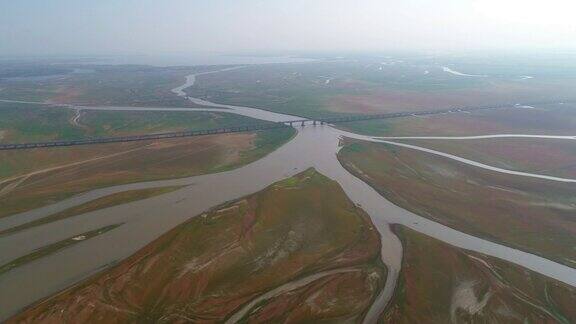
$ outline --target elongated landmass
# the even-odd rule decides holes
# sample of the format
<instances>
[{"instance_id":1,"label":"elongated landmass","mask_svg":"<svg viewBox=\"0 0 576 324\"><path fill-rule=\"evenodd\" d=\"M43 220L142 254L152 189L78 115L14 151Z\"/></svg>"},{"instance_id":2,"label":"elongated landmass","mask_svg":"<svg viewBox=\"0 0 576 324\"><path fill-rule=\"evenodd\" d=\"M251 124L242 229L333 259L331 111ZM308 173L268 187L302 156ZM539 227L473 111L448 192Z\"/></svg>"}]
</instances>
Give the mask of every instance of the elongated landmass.
<instances>
[{"instance_id":1,"label":"elongated landmass","mask_svg":"<svg viewBox=\"0 0 576 324\"><path fill-rule=\"evenodd\" d=\"M188 138L137 143L125 143L56 149L40 149L0 153L0 218L44 206L77 194L100 188L129 183L179 178L229 170L257 160L286 143L296 132L292 129L287 128L281 130L225 135L208 136L192 139Z\"/></svg>"},{"instance_id":2,"label":"elongated landmass","mask_svg":"<svg viewBox=\"0 0 576 324\"><path fill-rule=\"evenodd\" d=\"M38 322L48 323L111 322L192 322L203 323L222 322L234 317L251 322L339 321L360 322L386 281L386 270L380 259L380 237L367 215L349 200L338 184L310 168L301 174L277 183L257 193L218 207L189 221L166 234L116 266L58 294L32 307L11 319L7 323Z\"/></svg>"},{"instance_id":3,"label":"elongated landmass","mask_svg":"<svg viewBox=\"0 0 576 324\"><path fill-rule=\"evenodd\" d=\"M69 209L32 221L4 230L0 230L0 236L14 233L35 227L73 217L94 211L148 198L167 193L182 188L179 186L174 186L172 187L164 187L136 190L132 190L118 193L103 197Z\"/></svg>"},{"instance_id":4,"label":"elongated landmass","mask_svg":"<svg viewBox=\"0 0 576 324\"><path fill-rule=\"evenodd\" d=\"M94 230L82 233L73 237L70 237L60 241L50 244L38 249L33 252L13 260L5 264L0 264L0 275L6 272L14 270L21 266L33 261L61 250L79 243L82 241L98 236L114 229L122 225L121 223L107 226Z\"/></svg>"},{"instance_id":5,"label":"elongated landmass","mask_svg":"<svg viewBox=\"0 0 576 324\"><path fill-rule=\"evenodd\" d=\"M576 179L576 140L571 136L563 139L529 137L521 138L492 138L468 140L407 139L402 139L401 142L419 146L455 155L482 163L502 168L559 177Z\"/></svg>"},{"instance_id":6,"label":"elongated landmass","mask_svg":"<svg viewBox=\"0 0 576 324\"><path fill-rule=\"evenodd\" d=\"M409 149L382 144L359 141L349 141L339 154L339 159L345 168L368 183L389 200L398 205L417 214L469 234L487 239L550 259L576 268L576 222L574 222L574 184L523 177L489 171L441 157Z\"/></svg>"},{"instance_id":7,"label":"elongated landmass","mask_svg":"<svg viewBox=\"0 0 576 324\"><path fill-rule=\"evenodd\" d=\"M402 268L395 294L387 310L380 320L386 323L574 323L576 319L576 289L562 283L508 262L452 246L397 224L393 229L400 238L404 248Z\"/></svg>"}]
</instances>

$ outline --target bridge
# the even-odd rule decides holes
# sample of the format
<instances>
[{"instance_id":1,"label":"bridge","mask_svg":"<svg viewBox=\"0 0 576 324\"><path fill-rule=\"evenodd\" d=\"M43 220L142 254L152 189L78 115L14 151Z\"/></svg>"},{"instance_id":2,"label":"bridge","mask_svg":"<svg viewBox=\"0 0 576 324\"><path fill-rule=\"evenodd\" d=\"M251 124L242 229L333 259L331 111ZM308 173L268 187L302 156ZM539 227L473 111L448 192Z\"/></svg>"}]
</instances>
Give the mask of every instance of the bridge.
<instances>
[{"instance_id":1,"label":"bridge","mask_svg":"<svg viewBox=\"0 0 576 324\"><path fill-rule=\"evenodd\" d=\"M519 107L530 105L545 104L555 104L559 101L543 101L526 104L506 104L490 106L461 107L442 110L436 110L409 112L388 113L367 115L358 115L312 119L303 119L281 122L262 122L243 125L241 126L189 131L173 132L115 137L85 139L62 141L4 144L0 144L0 151L5 150L13 150L60 147L97 144L141 141L187 137L232 133L256 131L294 127L296 126L336 124L350 122L383 119L388 119L415 116L425 116L452 113L467 112Z\"/></svg>"}]
</instances>

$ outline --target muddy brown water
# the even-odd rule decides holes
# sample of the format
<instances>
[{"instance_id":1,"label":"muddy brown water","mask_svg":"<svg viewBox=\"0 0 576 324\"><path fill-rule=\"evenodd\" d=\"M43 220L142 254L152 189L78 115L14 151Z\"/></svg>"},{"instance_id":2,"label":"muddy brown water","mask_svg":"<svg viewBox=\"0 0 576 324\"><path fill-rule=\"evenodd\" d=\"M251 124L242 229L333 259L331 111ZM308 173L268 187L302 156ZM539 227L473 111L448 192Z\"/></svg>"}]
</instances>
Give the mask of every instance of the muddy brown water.
<instances>
[{"instance_id":1,"label":"muddy brown water","mask_svg":"<svg viewBox=\"0 0 576 324\"><path fill-rule=\"evenodd\" d=\"M47 206L9 217L0 220L0 230L16 226L101 197L122 191L167 186L187 186L179 190L164 195L96 211L0 237L0 265L32 252L36 249L73 236L108 225L122 223L123 225L111 231L16 268L0 276L0 320L5 319L34 302L72 285L124 259L169 230L191 218L217 205L261 190L275 182L313 167L323 174L339 183L351 200L363 208L370 216L382 239L382 259L389 271L386 286L375 301L366 317L365 322L373 324L384 309L394 290L401 264L402 248L399 239L390 231L389 224L400 224L460 248L471 250L512 262L576 287L576 270L543 258L469 235L439 224L405 210L389 202L368 185L345 170L337 159L340 139L345 136L374 141L374 138L344 132L327 125L298 128L298 133L292 140L267 156L248 165L226 172L179 179L138 183L95 190ZM234 113L270 121L283 121L299 118L252 108L214 104L200 99L191 99L197 103ZM183 89L194 84L195 76L190 76L183 87L174 89L175 93L185 96Z\"/></svg>"}]
</instances>

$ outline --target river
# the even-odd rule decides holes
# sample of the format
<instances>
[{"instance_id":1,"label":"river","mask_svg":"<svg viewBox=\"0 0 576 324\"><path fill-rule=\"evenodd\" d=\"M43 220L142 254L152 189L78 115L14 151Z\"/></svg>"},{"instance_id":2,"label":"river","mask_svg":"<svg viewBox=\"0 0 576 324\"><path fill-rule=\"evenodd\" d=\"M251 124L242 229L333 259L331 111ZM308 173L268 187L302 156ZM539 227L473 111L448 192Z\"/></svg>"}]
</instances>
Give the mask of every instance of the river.
<instances>
[{"instance_id":1,"label":"river","mask_svg":"<svg viewBox=\"0 0 576 324\"><path fill-rule=\"evenodd\" d=\"M365 319L365 323L374 323L392 296L401 266L403 245L390 230L390 224L400 224L455 246L503 259L576 287L576 269L524 252L466 234L419 216L392 204L368 185L345 170L336 158L341 138L347 136L375 142L383 140L346 132L327 125L297 127L298 134L289 142L260 160L231 171L187 178L122 185L95 190L34 210L0 219L0 231L114 193L130 190L169 186L186 186L176 191L147 199L92 212L0 237L0 264L29 253L36 249L82 233L109 225L123 223L120 227L19 267L0 276L0 321L36 301L72 285L89 276L129 256L164 233L185 221L217 205L261 190L275 182L313 167L323 174L339 183L350 199L363 208L370 216L382 239L381 256L389 271L385 287L373 304ZM214 108L206 109L238 114L269 121L287 121L301 118L253 108L218 104L196 98L189 98L192 102ZM184 85L173 90L177 95L186 96L184 89L193 85L198 75L188 76ZM111 107L99 107L103 110Z\"/></svg>"}]
</instances>

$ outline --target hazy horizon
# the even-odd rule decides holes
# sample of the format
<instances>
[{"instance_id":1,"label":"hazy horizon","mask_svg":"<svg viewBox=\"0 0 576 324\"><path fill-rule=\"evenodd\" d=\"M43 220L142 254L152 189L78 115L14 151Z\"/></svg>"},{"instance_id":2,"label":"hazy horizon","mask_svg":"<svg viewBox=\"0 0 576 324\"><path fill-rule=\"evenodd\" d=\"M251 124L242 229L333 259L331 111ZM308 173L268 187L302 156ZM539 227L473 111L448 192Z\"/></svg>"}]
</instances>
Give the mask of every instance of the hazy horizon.
<instances>
[{"instance_id":1,"label":"hazy horizon","mask_svg":"<svg viewBox=\"0 0 576 324\"><path fill-rule=\"evenodd\" d=\"M0 55L110 55L173 54L222 52L229 53L343 51L511 51L527 49L550 50L576 50L576 21L571 16L576 9L576 4L565 0L535 1L505 0L408 0L404 2L368 0L353 2L341 0L294 1L226 0L205 2L180 0L154 1L117 1L105 0L96 2L63 0L48 2L37 0L4 3L0 18Z\"/></svg>"}]
</instances>

